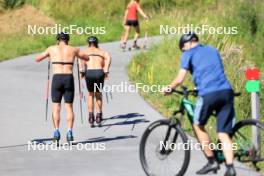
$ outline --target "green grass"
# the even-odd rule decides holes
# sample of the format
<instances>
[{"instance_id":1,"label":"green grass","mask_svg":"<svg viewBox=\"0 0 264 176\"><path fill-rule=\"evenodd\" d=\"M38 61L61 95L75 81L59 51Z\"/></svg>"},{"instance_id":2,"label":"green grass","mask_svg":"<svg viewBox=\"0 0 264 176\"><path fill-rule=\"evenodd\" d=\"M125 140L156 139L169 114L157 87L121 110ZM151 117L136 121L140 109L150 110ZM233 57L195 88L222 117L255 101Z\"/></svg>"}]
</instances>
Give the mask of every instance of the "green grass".
<instances>
[{"instance_id":1,"label":"green grass","mask_svg":"<svg viewBox=\"0 0 264 176\"><path fill-rule=\"evenodd\" d=\"M179 67L180 62L179 58L181 53L179 51L176 39L166 39L162 42L153 48L148 52L135 56L134 58L128 67L130 80L135 83L142 83L145 85L167 85L175 76ZM227 76L236 92L241 92L242 96L235 98L236 120L237 122L241 120L251 118L250 103L250 94L245 91L244 66L249 64L247 60L241 59L242 53L234 53L234 51L229 49L221 51ZM179 109L180 96L173 95L164 97L161 93L154 93L152 92L146 93L142 91L140 93L149 104L165 116L169 118L175 110ZM215 118L210 118L206 128L214 142L216 142L216 122ZM183 128L190 134L194 136L191 125L185 116L183 123ZM189 88L193 88L194 86L191 80L191 76L189 75L184 84ZM207 40L203 40L202 43L212 42L210 44L216 46L220 41L213 41L209 37ZM244 134L251 134L251 131L244 131ZM263 94L261 94L261 101L263 104ZM258 166L262 167L264 163L259 163ZM264 110L261 108L261 114L263 114ZM195 98L190 99L195 103ZM224 44L229 46L229 43ZM251 135L247 137L251 138ZM261 172L264 172L263 168ZM248 128L244 130L250 129Z\"/></svg>"},{"instance_id":2,"label":"green grass","mask_svg":"<svg viewBox=\"0 0 264 176\"><path fill-rule=\"evenodd\" d=\"M243 76L245 68L250 65L257 65L261 70L263 69L264 47L263 43L264 39L264 3L260 0L251 1L247 0L232 1L228 0L203 0L199 1L187 0L142 0L142 6L152 19L148 24L142 23L143 32L147 29L150 35L159 35L159 24L174 26L184 26L187 24L199 25L206 24L213 26L237 26L239 33L233 36L217 35L201 35L202 43L210 44L218 48L223 56L226 72L235 90L243 92L243 96L236 99L236 107L238 120L250 117L250 97L244 90L245 81ZM66 26L73 24L83 27L90 26L105 26L107 31L105 35L99 36L101 42L119 40L122 32L122 20L125 7L129 0L116 0L112 1L106 0L55 0L25 0L25 3L35 7L51 18L57 23ZM141 54L135 57L129 66L129 75L131 80L135 82L141 82L145 84L167 84L173 79L177 72L179 65L179 58L181 54L178 48L178 39L166 39L162 43L154 47L150 52ZM48 46L55 43L55 36L51 35L39 36L33 36L27 35L25 30L19 33L7 34L0 33L0 61L6 60L18 56L40 51L44 49ZM175 96L163 98L159 93L148 93L141 92L145 99L167 117L170 116L171 112L178 106L179 98ZM20 8L20 4L23 0L5 1L5 3L13 2L0 9L0 13L5 13L9 12L14 8ZM71 36L71 44L75 46L86 44L87 35L75 35ZM214 120L209 121L208 130L214 132ZM189 77L185 84L192 87L191 78ZM261 93L261 101L263 104L263 96ZM185 128L190 128L186 123ZM262 107L261 114L264 112Z\"/></svg>"},{"instance_id":3,"label":"green grass","mask_svg":"<svg viewBox=\"0 0 264 176\"><path fill-rule=\"evenodd\" d=\"M170 19L175 19L174 26L179 26L183 24L195 24L197 25L205 23L217 26L237 26L239 30L238 35L200 35L201 43L215 46L221 53L227 76L236 92L242 92L242 96L235 99L235 105L237 121L242 120L247 118L251 118L250 101L250 94L245 91L245 83L244 72L247 67L252 66L256 66L263 70L264 47L259 42L263 42L264 38L263 17L264 4L260 2L255 8L246 1L240 1L240 3L223 1L225 3L219 3L217 8L202 8L191 12L186 9L178 8L168 17L162 17L161 21L170 23ZM178 47L178 37L171 39L165 38L162 42L152 48L150 51L142 53L134 57L128 67L128 72L131 81L137 83L139 82L148 85L167 85L173 80L176 75L179 68L181 52ZM164 97L159 93L148 92L150 93L141 92L141 94L151 105L165 116L170 117L173 111L179 107L180 96L174 96ZM215 124L215 118L210 118L207 129L214 140L216 139ZM194 88L190 74L184 84L191 88ZM192 131L189 123L186 119L183 124L184 128L190 132ZM263 94L261 94L261 102L263 105ZM263 107L260 114L264 113ZM260 167L264 166L261 162ZM263 168L260 172L264 172ZM263 79L262 84L263 87Z\"/></svg>"},{"instance_id":4,"label":"green grass","mask_svg":"<svg viewBox=\"0 0 264 176\"><path fill-rule=\"evenodd\" d=\"M1 0L0 2L1 6L5 9L12 9L20 6L24 4L25 2L25 0Z\"/></svg>"},{"instance_id":5,"label":"green grass","mask_svg":"<svg viewBox=\"0 0 264 176\"><path fill-rule=\"evenodd\" d=\"M61 24L64 26L68 26L72 24L75 24L81 27L92 26L106 26L106 35L99 35L100 41L102 42L119 40L123 30L122 21L125 7L129 0L117 0L113 1L105 0L88 0L77 0L79 1L71 0L25 0L25 4L31 5L43 12L47 16L54 19L55 23ZM142 29L143 33L147 29L150 35L159 35L159 24L176 25L182 25L187 23L183 19L194 24L198 24L202 11L209 9L211 14L218 5L216 0L207 0L196 2L191 1L193 0L159 0L155 1L151 0L142 0L142 6L143 8L151 18L151 19L147 26L146 23L142 23ZM10 59L20 55L23 55L40 51L44 48L55 43L55 36L50 35L48 36L36 36L32 37L27 34L25 29L19 33L9 34L0 34L1 39L0 44L0 61ZM72 39L70 43L75 46L81 45L85 45L87 36L85 35L76 35L71 36ZM210 14L201 22L208 20L214 24ZM220 25L227 25L226 21L220 21ZM259 53L263 47L258 47ZM19 2L22 0L11 0ZM173 18L176 14L178 18ZM233 9L225 8L231 11ZM219 9L223 8L219 5ZM262 55L257 56L262 58ZM225 14L223 11L221 15ZM248 14L244 14L246 17ZM227 0L222 0L227 2ZM18 37L20 41L17 40Z\"/></svg>"},{"instance_id":6,"label":"green grass","mask_svg":"<svg viewBox=\"0 0 264 176\"><path fill-rule=\"evenodd\" d=\"M89 26L94 27L106 27L106 34L102 35L97 35L101 42L113 41L120 40L123 31L122 20L125 7L128 1L120 0L115 1L101 0L100 2L96 0L90 0L89 3L85 0L73 1L75 0L26 0L25 3L33 6L55 21L55 23L67 26L74 24L80 27L85 27ZM23 29L20 33L8 34L0 34L1 39L0 44L0 61L10 59L22 55L37 52L42 50L50 45L55 43L55 36L51 35L47 35L43 36L39 35L33 36L27 34L26 29ZM150 35L158 35L159 20L165 16L165 14L161 15L162 8L166 8L169 4L173 4L172 0L161 1L154 2L150 0L145 0L142 4L143 7L153 19L149 25L148 23L148 31ZM70 44L75 46L84 45L86 44L87 35L72 34ZM144 22L142 26L143 31L147 28ZM11 12L7 10L2 13ZM13 10L15 10L21 7L18 7ZM16 0L18 4L20 1Z\"/></svg>"}]
</instances>

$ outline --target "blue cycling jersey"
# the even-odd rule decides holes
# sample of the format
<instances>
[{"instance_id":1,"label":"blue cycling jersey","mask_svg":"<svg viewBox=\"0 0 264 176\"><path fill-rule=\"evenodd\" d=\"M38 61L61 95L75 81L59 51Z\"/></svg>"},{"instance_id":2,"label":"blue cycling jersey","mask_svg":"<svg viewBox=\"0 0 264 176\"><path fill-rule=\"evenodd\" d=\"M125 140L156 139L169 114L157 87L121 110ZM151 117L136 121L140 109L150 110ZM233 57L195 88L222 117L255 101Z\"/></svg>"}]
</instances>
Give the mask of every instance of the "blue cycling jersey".
<instances>
[{"instance_id":1,"label":"blue cycling jersey","mask_svg":"<svg viewBox=\"0 0 264 176\"><path fill-rule=\"evenodd\" d=\"M199 95L202 96L204 95L215 91L232 89L232 88L224 72L224 68L222 62L221 57L218 51L213 47L199 44L193 48L184 52L181 58L181 68L190 71L193 77L193 81L199 92Z\"/></svg>"}]
</instances>

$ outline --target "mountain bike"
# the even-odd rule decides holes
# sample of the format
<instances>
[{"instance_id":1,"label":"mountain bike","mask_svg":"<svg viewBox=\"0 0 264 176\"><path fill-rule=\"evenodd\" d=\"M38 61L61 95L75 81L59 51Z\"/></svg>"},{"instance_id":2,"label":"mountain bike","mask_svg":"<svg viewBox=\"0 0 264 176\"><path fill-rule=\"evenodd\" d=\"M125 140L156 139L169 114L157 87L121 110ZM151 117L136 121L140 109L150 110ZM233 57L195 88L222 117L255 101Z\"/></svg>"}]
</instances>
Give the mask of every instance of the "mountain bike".
<instances>
[{"instance_id":1,"label":"mountain bike","mask_svg":"<svg viewBox=\"0 0 264 176\"><path fill-rule=\"evenodd\" d=\"M169 176L173 175L180 176L184 175L190 163L191 145L187 135L182 126L183 119L187 116L188 120L192 127L194 114L195 104L189 100L189 96L197 97L198 95L197 90L190 90L186 87L182 86L181 91L175 90L172 93L181 95L182 97L180 101L179 110L175 111L170 119L163 119L155 121L148 126L143 135L140 142L140 158L141 164L147 176ZM233 142L236 146L234 154L238 161L248 163L252 163L258 169L257 163L263 161L264 161L264 149L260 148L264 146L264 124L257 120L247 119L238 122L234 125L232 134L231 135ZM258 131L259 148L256 148L252 143L251 137L253 128L257 129ZM217 148L214 152L216 159L220 164L226 161L222 151ZM234 93L234 96L240 96L240 93ZM216 144L220 144L218 140Z\"/></svg>"}]
</instances>

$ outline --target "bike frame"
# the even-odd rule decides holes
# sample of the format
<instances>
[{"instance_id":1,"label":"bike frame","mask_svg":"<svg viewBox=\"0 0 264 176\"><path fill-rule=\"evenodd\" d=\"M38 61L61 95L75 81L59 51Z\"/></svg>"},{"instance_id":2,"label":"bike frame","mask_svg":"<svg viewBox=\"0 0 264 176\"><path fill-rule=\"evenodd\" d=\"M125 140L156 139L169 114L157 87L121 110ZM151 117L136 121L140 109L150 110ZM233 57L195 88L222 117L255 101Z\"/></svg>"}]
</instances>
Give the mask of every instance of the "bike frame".
<instances>
[{"instance_id":1,"label":"bike frame","mask_svg":"<svg viewBox=\"0 0 264 176\"><path fill-rule=\"evenodd\" d=\"M181 125L181 122L184 117L185 113L187 113L187 115L188 119L191 124L192 127L193 123L195 108L195 103L189 100L187 95L183 95L185 96L180 100L180 105L179 110L175 111L173 114L172 119L171 119L174 125ZM241 150L240 153L235 153L235 157L239 157L240 155L244 155L248 152L244 146L243 148L243 145L237 141L239 146L242 148L242 152ZM216 151L216 158L219 162L223 162L224 161L224 157L222 151L220 154L219 151ZM181 115L180 118L176 116L179 114ZM176 139L177 135L176 134L174 138ZM166 137L167 140L168 137Z\"/></svg>"},{"instance_id":2,"label":"bike frame","mask_svg":"<svg viewBox=\"0 0 264 176\"><path fill-rule=\"evenodd\" d=\"M181 114L181 118L183 118L183 117L187 111L187 116L192 126L193 122L195 107L195 103L194 103L187 98L189 97L183 97L180 101L180 106L179 110L174 112L173 115L172 121L174 119L180 120L180 121L183 119L177 119L177 114Z\"/></svg>"}]
</instances>

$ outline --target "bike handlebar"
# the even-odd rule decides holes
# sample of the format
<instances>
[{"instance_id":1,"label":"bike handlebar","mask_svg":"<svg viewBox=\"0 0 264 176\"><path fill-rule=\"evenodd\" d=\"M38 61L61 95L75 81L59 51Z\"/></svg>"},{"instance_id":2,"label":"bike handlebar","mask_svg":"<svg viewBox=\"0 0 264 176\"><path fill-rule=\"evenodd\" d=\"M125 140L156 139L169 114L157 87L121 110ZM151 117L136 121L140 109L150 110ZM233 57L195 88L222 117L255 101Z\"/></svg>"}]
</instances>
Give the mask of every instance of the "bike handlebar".
<instances>
[{"instance_id":1,"label":"bike handlebar","mask_svg":"<svg viewBox=\"0 0 264 176\"><path fill-rule=\"evenodd\" d=\"M199 96L198 95L198 90L196 89L190 90L189 91L187 87L183 86L181 86L182 91L176 90L174 90L171 92L186 96L187 98L190 94L191 95L195 97Z\"/></svg>"},{"instance_id":2,"label":"bike handlebar","mask_svg":"<svg viewBox=\"0 0 264 176\"><path fill-rule=\"evenodd\" d=\"M195 96L193 97L197 97L198 95L198 90L196 89L190 90L189 91L187 87L183 86L179 87L183 90L179 91L180 90L174 90L171 92L176 93L181 95L185 95L183 96L188 97L190 95ZM238 97L242 95L241 94L240 92L234 92L234 97Z\"/></svg>"}]
</instances>

